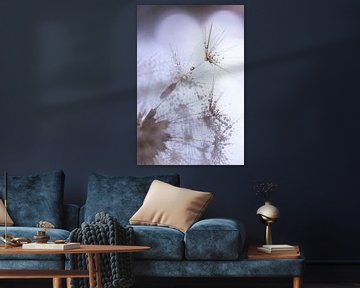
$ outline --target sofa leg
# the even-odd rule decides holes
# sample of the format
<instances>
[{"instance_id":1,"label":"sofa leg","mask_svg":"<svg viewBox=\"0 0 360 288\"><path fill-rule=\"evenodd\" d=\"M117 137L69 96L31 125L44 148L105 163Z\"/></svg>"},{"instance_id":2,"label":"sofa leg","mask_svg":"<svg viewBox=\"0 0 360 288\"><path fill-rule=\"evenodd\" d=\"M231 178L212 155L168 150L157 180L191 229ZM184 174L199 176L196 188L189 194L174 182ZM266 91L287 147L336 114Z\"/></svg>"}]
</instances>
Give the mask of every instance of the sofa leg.
<instances>
[{"instance_id":1,"label":"sofa leg","mask_svg":"<svg viewBox=\"0 0 360 288\"><path fill-rule=\"evenodd\" d=\"M301 288L302 284L301 286L302 282L302 278L298 276L297 277L293 277L293 288Z\"/></svg>"},{"instance_id":2,"label":"sofa leg","mask_svg":"<svg viewBox=\"0 0 360 288\"><path fill-rule=\"evenodd\" d=\"M53 288L62 288L62 279L60 278L53 278Z\"/></svg>"}]
</instances>

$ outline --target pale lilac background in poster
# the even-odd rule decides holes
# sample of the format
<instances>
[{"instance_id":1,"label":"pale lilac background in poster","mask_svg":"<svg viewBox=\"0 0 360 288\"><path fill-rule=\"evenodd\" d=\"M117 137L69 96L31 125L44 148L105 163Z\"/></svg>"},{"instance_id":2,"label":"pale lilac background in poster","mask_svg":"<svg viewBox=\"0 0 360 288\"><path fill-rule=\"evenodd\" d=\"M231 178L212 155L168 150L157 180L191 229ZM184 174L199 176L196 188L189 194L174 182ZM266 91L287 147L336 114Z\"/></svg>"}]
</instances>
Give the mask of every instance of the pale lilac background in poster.
<instances>
[{"instance_id":1,"label":"pale lilac background in poster","mask_svg":"<svg viewBox=\"0 0 360 288\"><path fill-rule=\"evenodd\" d=\"M153 163L137 163L141 164L178 165L244 165L244 159L244 12L244 5L160 6L138 5L137 68L138 122L140 112L143 119L151 109L157 107L155 118L159 121L167 121L169 125L166 131L170 136L169 140L164 142L167 148L157 154ZM213 93L213 108L218 109L218 119L209 122L203 113L210 115L209 106L209 96ZM205 60L205 44L210 40L209 49L213 49L211 54L213 62ZM161 100L160 96L172 84L177 86Z\"/></svg>"}]
</instances>

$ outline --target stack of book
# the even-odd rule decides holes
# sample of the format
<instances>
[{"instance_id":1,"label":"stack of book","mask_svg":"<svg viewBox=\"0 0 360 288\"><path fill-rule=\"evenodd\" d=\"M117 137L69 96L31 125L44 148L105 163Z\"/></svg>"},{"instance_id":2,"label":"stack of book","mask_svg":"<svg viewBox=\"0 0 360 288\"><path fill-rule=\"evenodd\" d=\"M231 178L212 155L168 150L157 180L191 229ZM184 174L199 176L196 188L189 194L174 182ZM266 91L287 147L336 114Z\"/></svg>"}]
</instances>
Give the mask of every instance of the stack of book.
<instances>
[{"instance_id":1,"label":"stack of book","mask_svg":"<svg viewBox=\"0 0 360 288\"><path fill-rule=\"evenodd\" d=\"M279 245L272 245L252 246L250 247L248 253L248 259L293 259L298 258L300 257L300 253L299 246L295 245L295 246L283 244Z\"/></svg>"},{"instance_id":2,"label":"stack of book","mask_svg":"<svg viewBox=\"0 0 360 288\"><path fill-rule=\"evenodd\" d=\"M26 244L23 244L22 247L23 249L30 250L62 250L79 249L80 247L80 243L62 243L58 244L54 243L30 243Z\"/></svg>"},{"instance_id":3,"label":"stack of book","mask_svg":"<svg viewBox=\"0 0 360 288\"><path fill-rule=\"evenodd\" d=\"M279 245L264 245L257 247L257 249L258 251L270 254L297 254L299 253L299 249L298 246L294 246L283 244Z\"/></svg>"}]
</instances>

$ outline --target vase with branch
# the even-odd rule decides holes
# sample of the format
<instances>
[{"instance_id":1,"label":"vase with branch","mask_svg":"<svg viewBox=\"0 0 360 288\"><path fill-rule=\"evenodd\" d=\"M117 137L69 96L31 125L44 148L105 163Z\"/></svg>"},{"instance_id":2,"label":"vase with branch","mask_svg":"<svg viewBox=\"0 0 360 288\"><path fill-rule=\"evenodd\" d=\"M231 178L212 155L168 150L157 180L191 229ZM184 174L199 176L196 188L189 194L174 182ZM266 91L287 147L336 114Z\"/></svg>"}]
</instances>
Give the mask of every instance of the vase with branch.
<instances>
[{"instance_id":1,"label":"vase with branch","mask_svg":"<svg viewBox=\"0 0 360 288\"><path fill-rule=\"evenodd\" d=\"M276 222L279 217L280 217L280 213L278 208L271 204L271 195L279 190L279 185L273 183L269 181L258 181L254 186L255 193L259 196L265 200L265 204L257 210L257 215L262 223L266 226L265 230L264 243L267 245L271 245L272 243L271 225Z\"/></svg>"}]
</instances>

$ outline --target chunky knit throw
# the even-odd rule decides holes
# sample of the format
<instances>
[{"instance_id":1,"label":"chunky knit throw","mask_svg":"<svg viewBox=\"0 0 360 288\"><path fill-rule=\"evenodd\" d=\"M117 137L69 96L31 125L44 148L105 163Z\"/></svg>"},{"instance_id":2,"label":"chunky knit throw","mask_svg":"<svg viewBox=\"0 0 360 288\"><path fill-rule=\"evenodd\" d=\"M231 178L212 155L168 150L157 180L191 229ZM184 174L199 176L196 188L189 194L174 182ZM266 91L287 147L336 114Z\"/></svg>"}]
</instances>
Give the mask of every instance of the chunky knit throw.
<instances>
[{"instance_id":1,"label":"chunky knit throw","mask_svg":"<svg viewBox=\"0 0 360 288\"><path fill-rule=\"evenodd\" d=\"M81 244L114 245L133 245L133 231L132 227L125 228L120 225L115 218L108 214L102 212L95 215L95 221L90 223L83 222L80 228L76 228L70 233L69 240L72 242L80 242ZM101 254L101 265L102 287L105 288L128 288L134 285L133 264L133 257L132 253L111 253L107 254ZM70 268L78 270L86 270L88 261L87 256L83 254L70 254L68 257L70 261ZM74 288L85 288L89 287L88 283L88 279L73 279L71 287Z\"/></svg>"}]
</instances>

